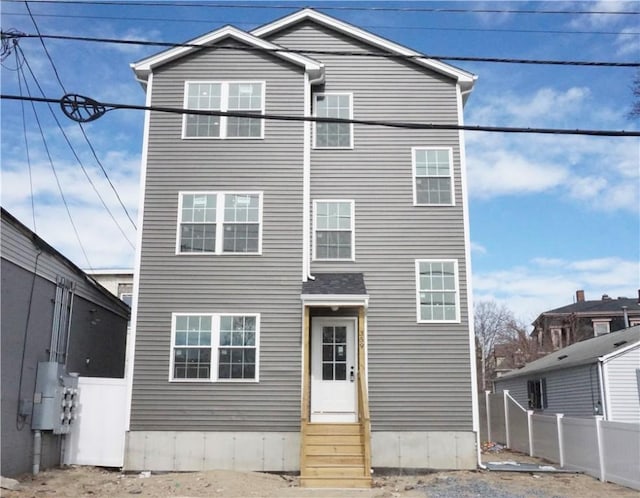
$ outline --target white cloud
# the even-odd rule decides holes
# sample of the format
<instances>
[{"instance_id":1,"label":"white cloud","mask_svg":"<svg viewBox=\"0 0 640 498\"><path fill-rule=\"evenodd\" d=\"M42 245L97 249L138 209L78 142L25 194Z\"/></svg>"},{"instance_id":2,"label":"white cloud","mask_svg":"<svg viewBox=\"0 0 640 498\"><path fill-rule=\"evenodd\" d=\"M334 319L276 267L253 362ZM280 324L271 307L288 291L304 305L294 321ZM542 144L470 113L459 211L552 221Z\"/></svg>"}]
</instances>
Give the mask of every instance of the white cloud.
<instances>
[{"instance_id":1,"label":"white cloud","mask_svg":"<svg viewBox=\"0 0 640 498\"><path fill-rule=\"evenodd\" d=\"M470 196L483 199L509 195L543 193L552 193L562 200L572 200L593 210L609 212L619 210L637 213L640 202L640 191L637 187L640 180L640 141L634 137L602 137L566 135L468 133L467 138L467 158ZM483 96L469 111L470 123L526 127L593 128L623 128L624 111L603 106L595 108L591 102L591 91L585 87L571 87L565 90L543 87L529 94L491 94Z\"/></svg>"},{"instance_id":2,"label":"white cloud","mask_svg":"<svg viewBox=\"0 0 640 498\"><path fill-rule=\"evenodd\" d=\"M623 16L617 15L611 15L614 13L632 10L634 2L630 2L607 0L602 0L595 2L588 2L580 4L573 3L570 10L577 10L594 12L591 14L578 14L568 23L569 27L576 29L602 28L619 23ZM605 12L602 14L595 12Z\"/></svg>"},{"instance_id":3,"label":"white cloud","mask_svg":"<svg viewBox=\"0 0 640 498\"><path fill-rule=\"evenodd\" d=\"M530 323L542 312L570 304L574 301L575 291L581 289L585 291L586 298L590 300L600 299L604 293L612 297L633 297L637 295L640 262L613 257L573 261L540 257L532 259L526 266L518 266L504 270L474 273L473 278L474 300L495 300L511 309L517 317L526 323Z\"/></svg>"},{"instance_id":4,"label":"white cloud","mask_svg":"<svg viewBox=\"0 0 640 498\"><path fill-rule=\"evenodd\" d=\"M121 228L112 220L76 162L55 161L54 165L75 225L92 267L132 266L134 251L125 238L121 229L135 246L136 240L135 231L104 176L93 164L84 164L94 184ZM32 158L33 191L36 202L36 226L38 235L83 268L87 264L65 209L49 162L34 151ZM16 159L3 159L2 186L3 206L33 230L29 176L24 163ZM106 153L102 162L128 211L135 223L139 190L138 181L139 157L116 151Z\"/></svg>"},{"instance_id":5,"label":"white cloud","mask_svg":"<svg viewBox=\"0 0 640 498\"><path fill-rule=\"evenodd\" d=\"M482 254L487 254L487 250L486 247L478 243L472 241L471 244L471 251L477 254L484 255Z\"/></svg>"},{"instance_id":6,"label":"white cloud","mask_svg":"<svg viewBox=\"0 0 640 498\"><path fill-rule=\"evenodd\" d=\"M640 50L640 35L637 34L638 28L637 27L628 27L621 30L614 43L617 48L616 55L621 57L625 56L629 56L633 54L637 55Z\"/></svg>"}]
</instances>

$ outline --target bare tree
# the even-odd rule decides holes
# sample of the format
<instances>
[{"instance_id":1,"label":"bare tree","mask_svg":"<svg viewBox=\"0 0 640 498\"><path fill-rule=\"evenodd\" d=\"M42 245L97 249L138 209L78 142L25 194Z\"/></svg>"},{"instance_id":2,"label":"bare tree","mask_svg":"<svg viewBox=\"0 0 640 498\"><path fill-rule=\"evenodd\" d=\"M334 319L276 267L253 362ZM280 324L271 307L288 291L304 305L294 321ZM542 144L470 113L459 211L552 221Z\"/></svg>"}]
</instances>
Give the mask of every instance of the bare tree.
<instances>
[{"instance_id":1,"label":"bare tree","mask_svg":"<svg viewBox=\"0 0 640 498\"><path fill-rule=\"evenodd\" d=\"M506 342L513 337L514 332L513 325L516 321L513 314L506 306L497 304L495 301L478 301L474 308L474 324L478 357L480 365L480 390L484 390L489 387L491 378L495 370L494 351L496 344Z\"/></svg>"},{"instance_id":2,"label":"bare tree","mask_svg":"<svg viewBox=\"0 0 640 498\"><path fill-rule=\"evenodd\" d=\"M509 339L500 343L501 355L502 362L501 367L505 369L514 369L521 368L528 363L537 359L545 354L540 349L537 340L531 338L525 325L515 320L506 325L509 329Z\"/></svg>"}]
</instances>

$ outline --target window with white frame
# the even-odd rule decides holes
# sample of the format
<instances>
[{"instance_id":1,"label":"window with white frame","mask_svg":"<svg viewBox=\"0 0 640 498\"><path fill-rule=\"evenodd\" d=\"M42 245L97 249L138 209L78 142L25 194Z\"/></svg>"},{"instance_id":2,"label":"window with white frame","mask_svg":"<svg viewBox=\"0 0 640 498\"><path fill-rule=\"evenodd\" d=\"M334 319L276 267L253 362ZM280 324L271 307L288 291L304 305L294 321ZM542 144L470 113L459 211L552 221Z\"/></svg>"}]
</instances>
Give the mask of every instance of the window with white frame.
<instances>
[{"instance_id":1,"label":"window with white frame","mask_svg":"<svg viewBox=\"0 0 640 498\"><path fill-rule=\"evenodd\" d=\"M172 325L172 346L170 379L176 381L254 381L258 380L258 356L259 314L188 314L174 313Z\"/></svg>"},{"instance_id":2,"label":"window with white frame","mask_svg":"<svg viewBox=\"0 0 640 498\"><path fill-rule=\"evenodd\" d=\"M319 200L314 202L314 259L321 260L354 260L354 202L350 200Z\"/></svg>"},{"instance_id":3,"label":"window with white frame","mask_svg":"<svg viewBox=\"0 0 640 498\"><path fill-rule=\"evenodd\" d=\"M592 320L594 332L594 336L597 336L607 334L610 332L610 319L604 320L596 320Z\"/></svg>"},{"instance_id":4,"label":"window with white frame","mask_svg":"<svg viewBox=\"0 0 640 498\"><path fill-rule=\"evenodd\" d=\"M352 148L353 144L353 125L349 123L314 122L314 148ZM314 108L316 117L352 119L352 94L325 93L314 95Z\"/></svg>"},{"instance_id":5,"label":"window with white frame","mask_svg":"<svg viewBox=\"0 0 640 498\"><path fill-rule=\"evenodd\" d=\"M182 254L260 254L261 248L262 193L257 192L244 192L240 193L224 192L184 192L179 194L179 211L177 253Z\"/></svg>"},{"instance_id":6,"label":"window with white frame","mask_svg":"<svg viewBox=\"0 0 640 498\"><path fill-rule=\"evenodd\" d=\"M227 82L195 81L187 81L185 85L185 107L189 109L223 111L228 112L237 111L264 114L264 82L247 81ZM262 138L264 119L228 116L214 116L185 114L183 128L183 138Z\"/></svg>"},{"instance_id":7,"label":"window with white frame","mask_svg":"<svg viewBox=\"0 0 640 498\"><path fill-rule=\"evenodd\" d=\"M540 379L528 380L527 384L528 405L530 409L538 410L542 410L548 407L547 399L546 380L545 378L538 378Z\"/></svg>"},{"instance_id":8,"label":"window with white frame","mask_svg":"<svg viewBox=\"0 0 640 498\"><path fill-rule=\"evenodd\" d=\"M458 264L456 260L416 260L418 322L459 322Z\"/></svg>"},{"instance_id":9,"label":"window with white frame","mask_svg":"<svg viewBox=\"0 0 640 498\"><path fill-rule=\"evenodd\" d=\"M422 148L414 147L413 152L414 188L414 201L415 205L450 205L454 204L452 174L452 150L449 148Z\"/></svg>"}]
</instances>

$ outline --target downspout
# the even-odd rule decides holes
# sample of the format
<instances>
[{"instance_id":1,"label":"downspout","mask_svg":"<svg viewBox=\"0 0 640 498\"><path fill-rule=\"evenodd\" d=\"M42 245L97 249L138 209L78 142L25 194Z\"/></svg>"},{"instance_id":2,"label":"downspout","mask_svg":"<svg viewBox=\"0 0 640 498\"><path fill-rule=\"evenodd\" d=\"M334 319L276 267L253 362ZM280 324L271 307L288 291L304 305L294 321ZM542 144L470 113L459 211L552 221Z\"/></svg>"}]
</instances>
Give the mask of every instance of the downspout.
<instances>
[{"instance_id":1,"label":"downspout","mask_svg":"<svg viewBox=\"0 0 640 498\"><path fill-rule=\"evenodd\" d=\"M35 430L33 440L33 448L32 471L32 475L37 475L40 469L41 449L41 430Z\"/></svg>"},{"instance_id":2,"label":"downspout","mask_svg":"<svg viewBox=\"0 0 640 498\"><path fill-rule=\"evenodd\" d=\"M303 123L303 131L304 135L303 140L303 234L302 281L315 280L315 277L311 273L310 242L311 222L310 204L311 200L310 195L311 181L310 177L311 171L311 122L306 120ZM311 91L312 85L318 84L324 82L324 71L322 68L318 73L316 77L311 76L309 72L305 70L304 77L304 117L311 117L312 113L311 98Z\"/></svg>"},{"instance_id":3,"label":"downspout","mask_svg":"<svg viewBox=\"0 0 640 498\"><path fill-rule=\"evenodd\" d=\"M465 255L467 298L467 311L469 331L469 344L472 405L472 428L476 435L477 466L486 470L486 466L482 463L479 418L479 404L477 388L477 375L475 347L475 333L473 321L473 298L471 290L471 261L469 215L467 188L465 143L464 130L459 130L459 144L461 187L463 210L464 238L465 242ZM462 92L459 82L456 86L458 117L458 125L464 125L463 110L463 96L471 93L472 87Z\"/></svg>"}]
</instances>

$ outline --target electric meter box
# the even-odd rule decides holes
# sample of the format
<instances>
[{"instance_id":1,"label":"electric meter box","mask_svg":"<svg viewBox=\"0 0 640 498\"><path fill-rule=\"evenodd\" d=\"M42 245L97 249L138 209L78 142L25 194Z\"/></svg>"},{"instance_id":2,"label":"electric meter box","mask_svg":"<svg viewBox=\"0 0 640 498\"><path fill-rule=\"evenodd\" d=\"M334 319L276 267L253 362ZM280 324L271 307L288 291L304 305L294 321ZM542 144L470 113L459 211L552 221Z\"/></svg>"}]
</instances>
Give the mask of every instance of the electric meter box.
<instances>
[{"instance_id":1,"label":"electric meter box","mask_svg":"<svg viewBox=\"0 0 640 498\"><path fill-rule=\"evenodd\" d=\"M71 426L76 419L78 408L78 378L67 374L64 365L56 362L38 362L35 391L33 403L32 430L49 430L56 434L66 434L70 432Z\"/></svg>"}]
</instances>

